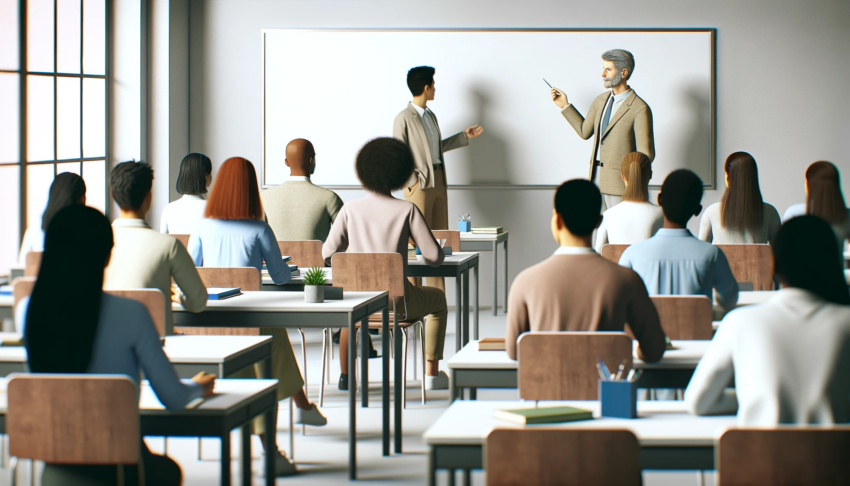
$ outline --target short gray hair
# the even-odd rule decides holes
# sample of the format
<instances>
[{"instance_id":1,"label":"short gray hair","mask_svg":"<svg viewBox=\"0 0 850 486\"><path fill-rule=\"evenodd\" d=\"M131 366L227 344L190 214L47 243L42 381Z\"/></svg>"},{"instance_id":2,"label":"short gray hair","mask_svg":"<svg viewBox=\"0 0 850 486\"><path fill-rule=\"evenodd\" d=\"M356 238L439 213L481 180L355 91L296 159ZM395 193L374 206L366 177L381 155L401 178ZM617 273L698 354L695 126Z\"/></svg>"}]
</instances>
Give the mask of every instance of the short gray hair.
<instances>
[{"instance_id":1,"label":"short gray hair","mask_svg":"<svg viewBox=\"0 0 850 486\"><path fill-rule=\"evenodd\" d=\"M602 59L605 61L613 62L619 73L625 68L628 72L626 79L630 78L634 69L635 63L633 55L628 51L621 49L611 49L602 54Z\"/></svg>"}]
</instances>

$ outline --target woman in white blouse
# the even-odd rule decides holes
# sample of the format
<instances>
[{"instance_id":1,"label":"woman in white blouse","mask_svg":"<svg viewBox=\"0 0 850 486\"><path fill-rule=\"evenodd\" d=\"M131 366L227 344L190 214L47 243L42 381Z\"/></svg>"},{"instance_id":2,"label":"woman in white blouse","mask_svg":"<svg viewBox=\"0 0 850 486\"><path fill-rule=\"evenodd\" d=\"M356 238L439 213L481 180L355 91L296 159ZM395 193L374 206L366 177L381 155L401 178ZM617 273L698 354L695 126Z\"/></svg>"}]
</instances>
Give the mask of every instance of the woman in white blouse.
<instances>
[{"instance_id":1,"label":"woman in white blouse","mask_svg":"<svg viewBox=\"0 0 850 486\"><path fill-rule=\"evenodd\" d=\"M772 426L778 424L829 424L850 422L850 296L838 258L838 246L829 225L815 216L801 216L783 224L773 244L775 273L783 287L767 304L739 308L726 316L696 369L685 393L685 400L690 413L700 415L737 413L739 425Z\"/></svg>"},{"instance_id":2,"label":"woman in white blouse","mask_svg":"<svg viewBox=\"0 0 850 486\"><path fill-rule=\"evenodd\" d=\"M595 248L598 253L605 244L631 244L646 240L653 236L663 224L663 213L661 208L649 202L648 184L652 175L651 162L647 156L639 152L634 152L626 155L621 165L621 176L626 186L621 203L606 210L603 214L603 219L597 231Z\"/></svg>"},{"instance_id":3,"label":"woman in white blouse","mask_svg":"<svg viewBox=\"0 0 850 486\"><path fill-rule=\"evenodd\" d=\"M206 202L204 198L212 180L212 167L211 160L205 155L198 153L190 153L182 160L176 184L176 191L183 195L180 199L170 203L162 210L160 222L160 233L167 234L190 235L194 233L198 222L204 217Z\"/></svg>"},{"instance_id":4,"label":"woman in white blouse","mask_svg":"<svg viewBox=\"0 0 850 486\"><path fill-rule=\"evenodd\" d=\"M44 234L50 222L55 214L66 207L75 204L86 205L86 186L84 180L77 174L66 172L56 176L50 187L48 203L43 214L40 227L30 227L25 231L19 254L19 263L25 263L27 252L42 252L44 247Z\"/></svg>"},{"instance_id":5,"label":"woman in white blouse","mask_svg":"<svg viewBox=\"0 0 850 486\"><path fill-rule=\"evenodd\" d=\"M794 205L788 208L783 217L783 221L787 221L794 217L806 214L817 216L827 221L832 227L839 242L839 247L843 250L846 242L850 237L850 210L846 206L842 192L839 171L831 162L819 161L810 165L806 172L806 202Z\"/></svg>"}]
</instances>

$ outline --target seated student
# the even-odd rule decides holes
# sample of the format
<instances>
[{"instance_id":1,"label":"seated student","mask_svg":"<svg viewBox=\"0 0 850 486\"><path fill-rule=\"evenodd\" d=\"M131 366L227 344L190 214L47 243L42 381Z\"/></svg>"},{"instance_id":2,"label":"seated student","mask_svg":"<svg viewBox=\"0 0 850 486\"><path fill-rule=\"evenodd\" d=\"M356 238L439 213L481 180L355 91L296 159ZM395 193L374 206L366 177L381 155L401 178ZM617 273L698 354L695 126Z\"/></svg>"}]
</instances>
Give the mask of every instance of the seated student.
<instances>
[{"instance_id":1,"label":"seated student","mask_svg":"<svg viewBox=\"0 0 850 486\"><path fill-rule=\"evenodd\" d=\"M166 205L161 214L160 223L160 233L167 234L189 235L193 233L198 221L203 218L206 202L203 196L206 194L212 180L212 164L208 157L199 153L190 153L182 159L176 183L176 191L184 196Z\"/></svg>"},{"instance_id":2,"label":"seated student","mask_svg":"<svg viewBox=\"0 0 850 486\"><path fill-rule=\"evenodd\" d=\"M110 173L109 185L112 196L119 208L119 216L113 223L115 245L112 258L105 274L105 289L128 289L155 288L160 290L166 298L180 304L190 312L200 312L205 309L208 297L206 289L198 274L193 261L182 244L173 237L161 234L149 227L145 219L152 202L153 171L148 164L137 162L124 162L115 166ZM166 305L166 330L172 329L173 319L171 305ZM172 277L180 290L172 290Z\"/></svg>"},{"instance_id":3,"label":"seated student","mask_svg":"<svg viewBox=\"0 0 850 486\"><path fill-rule=\"evenodd\" d=\"M196 233L190 236L188 250L198 267L254 267L261 271L264 260L274 284L282 285L290 280L291 272L287 264L283 262L275 237L271 229L263 219L263 212L255 169L249 160L239 157L227 159L219 170L216 182L210 194L205 211L205 218L199 222ZM292 397L296 405L296 423L317 426L327 425L327 421L316 405L310 402L303 391L303 381L286 329L282 328L260 328L260 334L273 336L273 378L278 379L277 400ZM282 454L278 451L276 462L278 476L296 473L295 466ZM254 432L262 436L265 432L262 420L258 420L254 422ZM249 369L248 375L239 374L239 378L252 375ZM256 374L262 375L261 370L258 366Z\"/></svg>"},{"instance_id":4,"label":"seated student","mask_svg":"<svg viewBox=\"0 0 850 486\"><path fill-rule=\"evenodd\" d=\"M837 424L850 422L850 379L850 295L838 261L838 247L828 224L814 216L801 216L783 224L773 246L775 271L782 287L771 300L762 305L742 307L726 316L696 369L685 393L685 400L690 413L700 415L737 413L739 426L774 426L778 424Z\"/></svg>"},{"instance_id":5,"label":"seated student","mask_svg":"<svg viewBox=\"0 0 850 486\"><path fill-rule=\"evenodd\" d=\"M269 225L279 241L314 240L325 241L332 225L343 203L339 196L332 191L313 184L310 179L316 168L316 155L312 144L308 140L294 139L286 147L286 164L290 169L291 176L283 183L261 193L261 197Z\"/></svg>"},{"instance_id":6,"label":"seated student","mask_svg":"<svg viewBox=\"0 0 850 486\"><path fill-rule=\"evenodd\" d=\"M705 211L700 222L699 239L716 244L766 244L772 241L779 229L781 222L778 212L775 207L763 201L759 185L756 161L748 152L735 152L728 157L725 164L726 186L721 202L710 205Z\"/></svg>"},{"instance_id":7,"label":"seated student","mask_svg":"<svg viewBox=\"0 0 850 486\"><path fill-rule=\"evenodd\" d=\"M391 138L376 138L363 146L356 157L355 167L359 180L369 193L364 197L345 204L337 216L322 250L328 266L334 254L346 250L351 253L376 253L395 252L402 255L404 272L407 278L408 238L412 239L429 266L440 266L445 256L418 208L412 203L394 198L391 193L403 187L413 174L413 157L407 144ZM447 304L444 292L438 288L414 286L405 280L406 319L425 318L427 374L426 389L448 389L448 377L445 372L439 371L439 361L443 359L447 319ZM341 375L339 383L340 389L345 390L348 384L348 330L343 328L340 340Z\"/></svg>"},{"instance_id":8,"label":"seated student","mask_svg":"<svg viewBox=\"0 0 850 486\"><path fill-rule=\"evenodd\" d=\"M44 250L44 234L53 216L61 209L74 204L86 205L86 186L84 180L77 174L66 172L57 175L50 186L48 203L42 216L41 227L27 227L23 237L19 255L19 263L25 264L27 252L40 252Z\"/></svg>"},{"instance_id":9,"label":"seated student","mask_svg":"<svg viewBox=\"0 0 850 486\"><path fill-rule=\"evenodd\" d=\"M738 287L725 255L718 247L695 238L686 227L690 217L700 214L703 191L702 182L696 174L686 169L672 171L664 181L658 199L664 214L664 224L654 237L631 246L625 250L620 259L620 265L634 269L641 277L650 295L703 295L712 298L712 289L716 290L718 304L726 311L733 309L737 303Z\"/></svg>"},{"instance_id":10,"label":"seated student","mask_svg":"<svg viewBox=\"0 0 850 486\"><path fill-rule=\"evenodd\" d=\"M521 272L514 280L510 289L505 341L507 354L513 359L517 359L517 340L522 333L530 331L615 331L622 332L627 322L639 344L643 359L652 363L660 360L665 350L665 336L656 310L637 274L603 258L591 248L592 231L599 225L602 197L596 185L585 179L574 179L564 183L556 190L551 228L553 236L560 246L549 258ZM581 278L564 278L569 275L585 277Z\"/></svg>"},{"instance_id":11,"label":"seated student","mask_svg":"<svg viewBox=\"0 0 850 486\"><path fill-rule=\"evenodd\" d=\"M806 172L806 202L794 205L788 208L783 217L784 222L794 217L806 214L817 216L825 220L832 226L839 244L839 248L844 251L845 243L850 237L850 210L846 206L842 192L839 171L831 162L819 161L810 165Z\"/></svg>"},{"instance_id":12,"label":"seated student","mask_svg":"<svg viewBox=\"0 0 850 486\"><path fill-rule=\"evenodd\" d=\"M163 404L170 410L180 410L197 397L212 395L215 376L200 374L187 384L180 381L164 352L151 318L143 305L135 301L105 294L102 290L104 268L109 261L113 242L112 230L106 217L97 210L81 205L73 205L57 212L46 232L45 249L37 280L31 296L21 300L18 306L19 322L25 322L24 331L29 370L36 373L80 373L124 375L137 383L142 372ZM42 476L42 485L115 484L116 470L114 466L81 466L46 464ZM182 478L180 467L169 457L152 454L141 440L140 449L147 484L180 485ZM127 484L137 484L138 472L132 467L126 473ZM69 286L68 275L73 275L73 284Z\"/></svg>"},{"instance_id":13,"label":"seated student","mask_svg":"<svg viewBox=\"0 0 850 486\"><path fill-rule=\"evenodd\" d=\"M626 187L622 198L622 202L606 210L603 214L602 222L597 231L595 249L599 253L605 244L633 244L651 238L663 224L663 214L661 208L649 202L649 196L648 185L652 175L651 161L645 154L638 152L633 152L626 155L621 166L621 177Z\"/></svg>"}]
</instances>

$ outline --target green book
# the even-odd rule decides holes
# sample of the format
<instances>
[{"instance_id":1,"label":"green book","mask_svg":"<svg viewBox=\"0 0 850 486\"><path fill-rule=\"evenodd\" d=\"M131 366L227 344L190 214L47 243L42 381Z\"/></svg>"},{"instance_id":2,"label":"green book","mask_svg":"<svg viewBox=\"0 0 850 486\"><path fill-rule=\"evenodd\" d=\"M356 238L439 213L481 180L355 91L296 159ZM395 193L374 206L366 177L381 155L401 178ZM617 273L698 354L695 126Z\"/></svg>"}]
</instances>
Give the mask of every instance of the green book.
<instances>
[{"instance_id":1,"label":"green book","mask_svg":"<svg viewBox=\"0 0 850 486\"><path fill-rule=\"evenodd\" d=\"M494 418L508 421L524 425L537 424L560 423L566 422L593 419L592 412L589 410L566 406L555 406L553 407L525 408L521 409L498 410L494 412Z\"/></svg>"}]
</instances>

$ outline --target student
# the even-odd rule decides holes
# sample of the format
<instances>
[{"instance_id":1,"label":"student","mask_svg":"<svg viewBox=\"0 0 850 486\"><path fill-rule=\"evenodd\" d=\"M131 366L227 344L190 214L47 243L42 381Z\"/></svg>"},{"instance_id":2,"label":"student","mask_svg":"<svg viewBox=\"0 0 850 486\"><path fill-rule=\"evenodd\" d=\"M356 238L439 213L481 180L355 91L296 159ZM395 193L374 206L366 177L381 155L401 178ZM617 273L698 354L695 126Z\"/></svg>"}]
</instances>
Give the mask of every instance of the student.
<instances>
[{"instance_id":1,"label":"student","mask_svg":"<svg viewBox=\"0 0 850 486\"><path fill-rule=\"evenodd\" d=\"M212 164L208 157L199 153L191 153L184 157L181 163L176 185L177 192L183 195L181 198L166 205L161 214L160 223L160 233L167 234L189 235L193 233L198 221L202 219L206 203L203 197L207 192L212 180Z\"/></svg>"},{"instance_id":2,"label":"student","mask_svg":"<svg viewBox=\"0 0 850 486\"><path fill-rule=\"evenodd\" d=\"M261 197L267 220L278 241L314 240L325 241L332 224L343 204L341 198L334 192L313 184L310 179L316 168L316 153L310 141L296 138L287 144L285 164L290 168L290 177L282 184L262 192Z\"/></svg>"},{"instance_id":3,"label":"student","mask_svg":"<svg viewBox=\"0 0 850 486\"><path fill-rule=\"evenodd\" d=\"M368 193L365 197L347 203L340 212L323 247L323 256L329 266L335 253L345 251L352 253L377 253L396 252L402 256L405 278L408 273L407 257L408 239L413 239L428 266L440 266L445 256L419 209L413 203L394 198L391 193L403 187L413 174L414 161L409 146L393 138L376 138L363 146L356 157L355 168L359 179ZM444 292L437 288L413 285L405 279L406 319L425 318L427 374L425 378L427 389L448 389L448 377L445 372L439 371L439 361L443 359L447 319L447 304ZM343 328L340 340L341 377L339 383L340 389L345 390L348 384L348 330Z\"/></svg>"},{"instance_id":4,"label":"student","mask_svg":"<svg viewBox=\"0 0 850 486\"><path fill-rule=\"evenodd\" d=\"M66 172L57 175L50 186L47 206L42 216L41 227L27 227L23 237L19 255L19 263L25 264L27 252L40 252L44 250L44 234L53 216L62 209L73 204L86 205L86 186L84 180L77 174Z\"/></svg>"},{"instance_id":5,"label":"student","mask_svg":"<svg viewBox=\"0 0 850 486\"><path fill-rule=\"evenodd\" d=\"M600 224L601 193L594 183L583 179L575 179L563 183L555 193L551 228L553 236L560 246L548 259L523 271L515 278L510 290L506 330L506 350L510 358L517 359L517 340L522 333L532 331L622 331L627 322L638 342L643 359L649 362L659 361L665 350L665 335L660 326L658 314L639 276L634 272L602 258L591 247L592 232ZM564 278L571 275L585 278Z\"/></svg>"},{"instance_id":6,"label":"student","mask_svg":"<svg viewBox=\"0 0 850 486\"><path fill-rule=\"evenodd\" d=\"M725 164L726 186L721 202L710 205L705 211L700 222L699 239L716 244L766 244L772 241L779 229L781 222L778 212L772 205L763 202L758 179L758 171L756 162L750 154L745 152L735 152L728 157Z\"/></svg>"},{"instance_id":7,"label":"student","mask_svg":"<svg viewBox=\"0 0 850 486\"><path fill-rule=\"evenodd\" d=\"M113 223L115 242L112 259L106 271L105 289L129 289L158 288L166 298L180 304L189 312L200 312L205 309L208 296L206 289L198 274L193 261L182 244L173 237L161 234L150 227L145 220L152 203L152 185L154 174L150 166L140 162L124 162L115 166L109 174L110 191L114 200L119 207L119 216ZM173 326L172 305L166 305L166 331L170 332ZM172 278L180 290L172 289Z\"/></svg>"},{"instance_id":8,"label":"student","mask_svg":"<svg viewBox=\"0 0 850 486\"><path fill-rule=\"evenodd\" d=\"M817 216L825 220L832 226L839 244L839 248L843 251L845 247L845 243L850 237L850 210L846 206L842 192L839 171L831 162L819 161L810 165L806 172L806 202L794 205L787 209L782 220L787 221L791 218L805 214Z\"/></svg>"},{"instance_id":9,"label":"student","mask_svg":"<svg viewBox=\"0 0 850 486\"><path fill-rule=\"evenodd\" d=\"M621 177L625 185L625 190L622 196L622 202L606 210L603 214L602 222L597 231L595 249L599 253L605 244L633 244L651 238L663 224L663 214L661 208L649 202L649 196L648 185L652 175L651 161L645 154L638 152L633 152L626 155L621 164Z\"/></svg>"},{"instance_id":10,"label":"student","mask_svg":"<svg viewBox=\"0 0 850 486\"><path fill-rule=\"evenodd\" d=\"M771 300L762 305L740 308L726 316L696 369L685 393L685 400L690 413L700 415L737 413L739 426L774 426L778 424L837 424L850 422L850 379L850 295L838 262L839 250L829 225L821 219L811 216L802 216L788 221L781 228L773 246L775 271L782 287Z\"/></svg>"},{"instance_id":11,"label":"student","mask_svg":"<svg viewBox=\"0 0 850 486\"><path fill-rule=\"evenodd\" d=\"M181 410L194 398L212 395L215 379L213 375L198 375L189 383L181 383L164 353L152 321L144 306L135 301L102 293L104 269L110 259L113 237L108 219L97 210L80 205L73 205L57 212L46 233L44 254L36 283L31 296L21 300L18 306L21 321L26 323L24 330L29 370L36 373L81 373L123 375L138 383L142 372L163 404L170 410ZM45 464L41 485L91 484L114 484L116 475L115 466L73 466L57 464ZM180 485L182 478L180 467L172 459L151 453L142 440L139 450L147 484ZM126 472L127 484L137 484L135 466ZM69 285L68 275L73 275L73 284Z\"/></svg>"},{"instance_id":12,"label":"student","mask_svg":"<svg viewBox=\"0 0 850 486\"><path fill-rule=\"evenodd\" d=\"M658 199L664 214L664 224L654 237L631 246L625 250L620 259L620 265L634 269L642 278L650 295L703 295L712 298L712 289L717 293L717 301L725 311L733 309L737 303L738 287L724 253L718 247L694 238L686 226L691 217L700 214L703 191L702 182L696 174L686 169L679 169L668 175L663 184Z\"/></svg>"},{"instance_id":13,"label":"student","mask_svg":"<svg viewBox=\"0 0 850 486\"><path fill-rule=\"evenodd\" d=\"M190 236L188 250L198 267L254 267L261 271L264 260L274 284L282 285L290 280L291 273L287 264L283 262L274 234L269 226L263 219L263 208L260 197L255 169L251 162L241 157L233 157L224 162L218 172L216 183L210 194L205 211L205 219L200 221L196 233ZM309 402L302 388L304 383L285 328L260 328L260 334L273 336L273 378L278 379L277 400L292 397L296 405L296 423L317 426L327 425L327 420L314 403ZM276 464L278 476L296 473L295 466L277 450ZM261 435L265 433L263 421L258 420L254 422L254 433ZM239 377L253 377L250 371L246 374L240 374ZM262 377L261 368L255 367L256 373Z\"/></svg>"}]
</instances>

